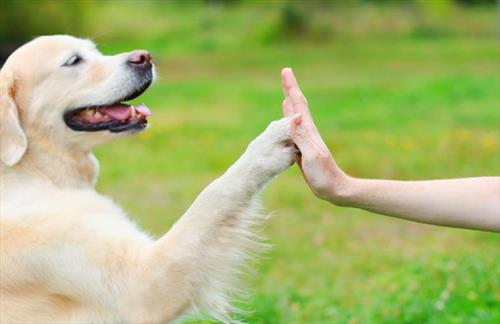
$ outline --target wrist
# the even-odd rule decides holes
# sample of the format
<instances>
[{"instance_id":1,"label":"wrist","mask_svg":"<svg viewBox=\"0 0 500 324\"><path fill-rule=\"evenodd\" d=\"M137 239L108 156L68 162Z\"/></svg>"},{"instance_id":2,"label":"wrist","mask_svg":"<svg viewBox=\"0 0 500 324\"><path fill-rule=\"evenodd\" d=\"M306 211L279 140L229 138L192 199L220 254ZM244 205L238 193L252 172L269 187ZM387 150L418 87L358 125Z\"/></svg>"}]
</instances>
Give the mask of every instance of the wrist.
<instances>
[{"instance_id":1,"label":"wrist","mask_svg":"<svg viewBox=\"0 0 500 324\"><path fill-rule=\"evenodd\" d=\"M354 196L356 184L359 182L359 179L350 176L341 171L335 176L335 180L330 187L330 189L327 196L321 198L341 207L342 206L351 206L354 202Z\"/></svg>"}]
</instances>

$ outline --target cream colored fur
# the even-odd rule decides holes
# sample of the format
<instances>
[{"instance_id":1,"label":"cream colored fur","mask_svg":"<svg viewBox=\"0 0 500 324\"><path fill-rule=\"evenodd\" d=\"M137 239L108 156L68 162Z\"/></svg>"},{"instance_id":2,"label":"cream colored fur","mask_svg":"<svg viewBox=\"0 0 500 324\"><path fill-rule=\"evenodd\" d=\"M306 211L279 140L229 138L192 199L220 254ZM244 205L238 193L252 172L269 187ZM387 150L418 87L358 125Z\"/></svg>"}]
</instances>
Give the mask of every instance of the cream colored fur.
<instances>
[{"instance_id":1,"label":"cream colored fur","mask_svg":"<svg viewBox=\"0 0 500 324\"><path fill-rule=\"evenodd\" d=\"M192 309L203 309L220 321L230 321L232 295L241 287L236 278L249 255L260 248L254 226L263 218L257 214L257 194L268 181L289 167L295 159L295 148L290 143L288 119L274 122L250 144L239 160L223 175L205 188L190 208L164 236L156 241L137 228L111 199L97 193L94 188L98 172L98 164L91 152L92 148L117 136L105 131L92 133L71 131L63 122L62 115L68 108L96 104L122 96L131 89L128 72L121 67L127 53L114 56L102 56L90 41L66 36L49 36L38 38L18 49L8 60L0 72L0 136L1 142L0 223L0 321L7 323L154 323L167 322ZM61 64L76 51L86 59L83 65L73 69L62 69Z\"/></svg>"}]
</instances>

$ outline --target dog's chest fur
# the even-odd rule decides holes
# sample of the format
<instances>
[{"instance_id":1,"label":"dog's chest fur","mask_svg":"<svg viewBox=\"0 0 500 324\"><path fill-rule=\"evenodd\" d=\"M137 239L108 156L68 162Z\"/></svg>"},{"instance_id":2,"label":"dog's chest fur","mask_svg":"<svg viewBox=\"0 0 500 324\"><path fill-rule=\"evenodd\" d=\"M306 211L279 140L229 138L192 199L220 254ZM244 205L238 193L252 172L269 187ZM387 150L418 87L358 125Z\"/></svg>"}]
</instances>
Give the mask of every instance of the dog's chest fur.
<instances>
[{"instance_id":1,"label":"dog's chest fur","mask_svg":"<svg viewBox=\"0 0 500 324\"><path fill-rule=\"evenodd\" d=\"M32 184L4 186L1 194L0 221L1 279L0 310L2 322L17 322L25 320L50 321L71 321L101 318L107 320L115 320L111 311L117 307L107 288L111 287L111 291L120 289L120 277L127 275L121 272L131 266L123 263L140 257L140 246L148 246L153 241L138 229L111 200L98 194L91 189L77 189L65 190L38 183Z\"/></svg>"}]
</instances>

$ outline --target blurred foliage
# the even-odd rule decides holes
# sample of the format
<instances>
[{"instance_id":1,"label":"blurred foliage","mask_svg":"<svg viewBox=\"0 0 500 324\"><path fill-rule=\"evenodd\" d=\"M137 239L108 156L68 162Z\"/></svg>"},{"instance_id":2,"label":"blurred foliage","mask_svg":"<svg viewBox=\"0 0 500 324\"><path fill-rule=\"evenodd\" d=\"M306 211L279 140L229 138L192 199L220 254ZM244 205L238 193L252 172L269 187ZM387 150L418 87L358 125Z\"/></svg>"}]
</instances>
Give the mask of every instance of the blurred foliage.
<instances>
[{"instance_id":1,"label":"blurred foliage","mask_svg":"<svg viewBox=\"0 0 500 324\"><path fill-rule=\"evenodd\" d=\"M81 35L85 32L84 23L94 5L94 1L90 0L80 1L29 0L1 0L0 5L0 63L4 61L10 52L11 52L18 46L36 36L48 34L59 34L63 33L68 34Z\"/></svg>"},{"instance_id":2,"label":"blurred foliage","mask_svg":"<svg viewBox=\"0 0 500 324\"><path fill-rule=\"evenodd\" d=\"M290 1L283 6L281 17L281 29L287 33L292 35L294 34L300 36L304 34L307 30L307 21L305 16L302 11L298 9L294 2Z\"/></svg>"},{"instance_id":3,"label":"blurred foliage","mask_svg":"<svg viewBox=\"0 0 500 324\"><path fill-rule=\"evenodd\" d=\"M1 0L0 8L0 62L18 45L38 35L60 33L98 37L103 39L164 38L176 32L188 34L198 33L201 42L197 45L200 50L209 50L215 46L226 45L241 45L228 39L218 44L206 34L220 29L231 28L231 21L221 21L223 11L231 11L235 13L235 18L244 19L247 27L239 39L266 45L286 41L306 41L321 42L336 37L386 37L391 35L417 37L440 37L468 33L479 35L494 32L488 22L481 22L480 11L488 10L496 2L489 0L407 0L376 1L364 0L253 1L245 0L165 1L146 0L142 1L122 0L97 1L93 0ZM134 7L141 13L155 17L153 26L149 26L149 21L132 21L120 13ZM464 26L461 22L465 11L473 5L478 8L477 13L478 17L472 26ZM174 12L180 15L192 14L199 19L181 23L169 13ZM253 17L240 16L236 13L253 6L255 12L260 11L261 15Z\"/></svg>"},{"instance_id":4,"label":"blurred foliage","mask_svg":"<svg viewBox=\"0 0 500 324\"><path fill-rule=\"evenodd\" d=\"M84 27L84 22L88 16L88 14L95 5L94 1L76 1L32 0L7 0L0 2L0 21L2 22L0 30L0 42L12 42L25 41L36 35L60 33L79 34L86 29Z\"/></svg>"}]
</instances>

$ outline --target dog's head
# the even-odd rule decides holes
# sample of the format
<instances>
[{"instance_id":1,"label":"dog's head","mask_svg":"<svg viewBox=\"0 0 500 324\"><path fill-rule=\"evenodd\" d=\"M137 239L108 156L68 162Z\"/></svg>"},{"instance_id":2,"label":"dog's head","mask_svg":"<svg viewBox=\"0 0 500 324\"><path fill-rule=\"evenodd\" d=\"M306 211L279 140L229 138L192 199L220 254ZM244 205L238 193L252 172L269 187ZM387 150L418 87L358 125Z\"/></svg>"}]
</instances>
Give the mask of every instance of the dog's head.
<instances>
[{"instance_id":1,"label":"dog's head","mask_svg":"<svg viewBox=\"0 0 500 324\"><path fill-rule=\"evenodd\" d=\"M142 104L136 106L124 104L123 101L134 99L143 93L154 80L154 69L149 52L140 50L109 56L102 55L91 41L62 35L39 37L19 48L10 56L0 71L0 161L9 166L16 164L22 157L31 141L43 140L51 145L66 146L70 149L89 150L97 144L105 142L117 135L136 132L145 128L147 124L146 118L150 113L147 107Z\"/></svg>"}]
</instances>

